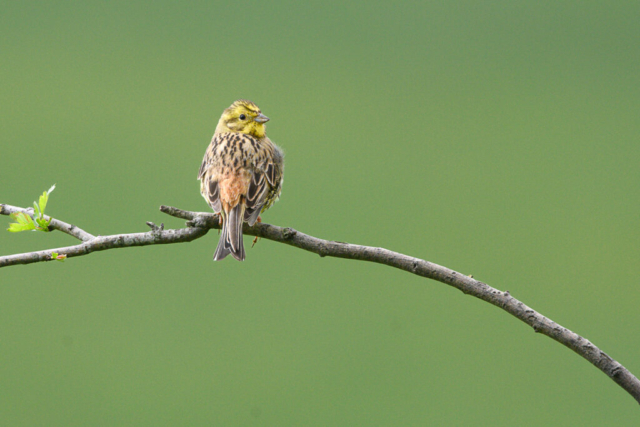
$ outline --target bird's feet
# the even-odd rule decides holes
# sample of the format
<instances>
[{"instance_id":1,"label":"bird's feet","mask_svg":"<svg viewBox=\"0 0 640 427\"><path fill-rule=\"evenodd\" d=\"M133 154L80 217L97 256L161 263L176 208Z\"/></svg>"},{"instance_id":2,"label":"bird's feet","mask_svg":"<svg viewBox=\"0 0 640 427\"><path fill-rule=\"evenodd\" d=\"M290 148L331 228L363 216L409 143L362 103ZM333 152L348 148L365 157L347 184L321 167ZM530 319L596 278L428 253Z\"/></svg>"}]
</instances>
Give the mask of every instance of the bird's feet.
<instances>
[{"instance_id":1,"label":"bird's feet","mask_svg":"<svg viewBox=\"0 0 640 427\"><path fill-rule=\"evenodd\" d=\"M214 212L214 214L217 218L218 221L220 225L220 228L216 231L218 231L218 235L220 235L223 225L223 217L220 212Z\"/></svg>"},{"instance_id":2,"label":"bird's feet","mask_svg":"<svg viewBox=\"0 0 640 427\"><path fill-rule=\"evenodd\" d=\"M256 236L255 237L253 240L252 245L251 247L253 248L258 241L260 237ZM261 216L258 216L257 221L259 223L263 222L262 221Z\"/></svg>"}]
</instances>

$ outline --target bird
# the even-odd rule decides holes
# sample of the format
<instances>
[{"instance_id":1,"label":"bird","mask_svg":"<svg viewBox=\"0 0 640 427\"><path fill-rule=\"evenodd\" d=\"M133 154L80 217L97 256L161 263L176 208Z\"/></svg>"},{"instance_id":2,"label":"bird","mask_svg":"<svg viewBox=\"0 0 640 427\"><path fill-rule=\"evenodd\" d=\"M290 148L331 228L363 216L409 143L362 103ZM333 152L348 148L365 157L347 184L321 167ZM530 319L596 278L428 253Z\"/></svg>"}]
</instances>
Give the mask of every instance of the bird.
<instances>
[{"instance_id":1,"label":"bird","mask_svg":"<svg viewBox=\"0 0 640 427\"><path fill-rule=\"evenodd\" d=\"M251 226L261 219L260 214L270 208L279 198L283 182L284 164L284 152L267 137L265 123L270 120L254 102L244 99L238 99L223 111L205 155L198 174L202 195L214 212L220 215L222 232L216 249L213 256L214 261L222 260L229 254L241 262L245 259L242 228L245 221Z\"/></svg>"}]
</instances>

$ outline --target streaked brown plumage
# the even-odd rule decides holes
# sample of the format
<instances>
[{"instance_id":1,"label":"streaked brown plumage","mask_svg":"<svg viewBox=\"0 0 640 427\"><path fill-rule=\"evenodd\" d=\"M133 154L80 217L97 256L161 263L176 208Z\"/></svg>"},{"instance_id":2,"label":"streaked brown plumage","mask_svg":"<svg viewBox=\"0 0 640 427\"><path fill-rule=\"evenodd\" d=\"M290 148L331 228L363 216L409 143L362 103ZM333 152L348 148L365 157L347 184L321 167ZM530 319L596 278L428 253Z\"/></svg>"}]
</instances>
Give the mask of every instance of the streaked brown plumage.
<instances>
[{"instance_id":1,"label":"streaked brown plumage","mask_svg":"<svg viewBox=\"0 0 640 427\"><path fill-rule=\"evenodd\" d=\"M242 227L244 222L254 225L260 214L272 206L279 197L283 179L283 151L266 137L265 123L269 120L252 101L238 100L223 112L211 142L206 151L198 176L201 181L201 194L216 213L220 213L222 222L222 231L218 245L214 255L214 260L221 260L230 253L238 260L245 260Z\"/></svg>"}]
</instances>

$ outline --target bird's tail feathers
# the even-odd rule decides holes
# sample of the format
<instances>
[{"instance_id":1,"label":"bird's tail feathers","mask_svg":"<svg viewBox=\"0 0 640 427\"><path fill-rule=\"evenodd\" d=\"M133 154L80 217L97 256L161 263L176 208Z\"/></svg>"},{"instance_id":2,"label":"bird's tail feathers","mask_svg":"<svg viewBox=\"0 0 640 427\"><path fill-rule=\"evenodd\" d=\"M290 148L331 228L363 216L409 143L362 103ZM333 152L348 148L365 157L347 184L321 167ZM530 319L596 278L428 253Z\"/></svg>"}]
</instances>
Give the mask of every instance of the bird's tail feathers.
<instances>
[{"instance_id":1,"label":"bird's tail feathers","mask_svg":"<svg viewBox=\"0 0 640 427\"><path fill-rule=\"evenodd\" d=\"M235 259L242 261L245 259L245 251L243 241L243 235L242 230L244 217L245 205L241 200L228 214L221 212L223 220L222 230L218 245L213 257L214 261L223 260L227 255L232 254Z\"/></svg>"}]
</instances>

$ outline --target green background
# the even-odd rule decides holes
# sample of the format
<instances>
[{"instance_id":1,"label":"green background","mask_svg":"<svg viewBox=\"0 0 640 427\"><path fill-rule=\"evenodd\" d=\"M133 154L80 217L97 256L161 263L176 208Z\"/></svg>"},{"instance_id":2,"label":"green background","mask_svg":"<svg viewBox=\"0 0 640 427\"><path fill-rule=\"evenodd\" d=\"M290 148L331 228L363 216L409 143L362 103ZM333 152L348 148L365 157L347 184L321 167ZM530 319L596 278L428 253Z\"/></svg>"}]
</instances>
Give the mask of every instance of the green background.
<instances>
[{"instance_id":1,"label":"green background","mask_svg":"<svg viewBox=\"0 0 640 427\"><path fill-rule=\"evenodd\" d=\"M588 339L639 376L640 370L640 303L638 262L640 251L640 3L527 1L301 2L0 2L0 202L26 207L55 182L47 213L100 235L146 231L145 220L180 228L184 222L158 212L161 203L192 210L209 210L200 195L196 173L221 112L237 98L251 98L271 119L267 134L287 152L282 200L263 216L265 222L291 227L318 237L389 248L453 268L503 290ZM3 426L129 426L226 425L231 426L634 425L640 421L639 405L614 382L577 355L496 308L442 284L379 265L325 258L266 240L247 252L247 262L212 262L216 232L189 244L113 250L66 261L4 268L0 273L0 412ZM63 234L0 232L0 255L72 245L75 239Z\"/></svg>"}]
</instances>

